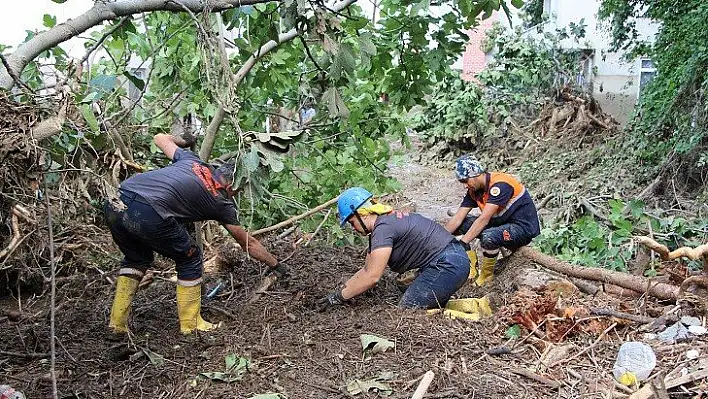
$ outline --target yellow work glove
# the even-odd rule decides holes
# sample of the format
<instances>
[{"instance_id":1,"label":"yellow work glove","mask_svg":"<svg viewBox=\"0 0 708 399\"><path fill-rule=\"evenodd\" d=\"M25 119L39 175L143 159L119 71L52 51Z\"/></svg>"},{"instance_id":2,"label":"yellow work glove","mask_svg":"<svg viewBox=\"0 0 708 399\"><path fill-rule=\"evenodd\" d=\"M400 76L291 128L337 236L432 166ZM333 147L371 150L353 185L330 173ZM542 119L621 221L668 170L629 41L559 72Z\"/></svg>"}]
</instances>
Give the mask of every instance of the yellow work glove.
<instances>
[{"instance_id":1,"label":"yellow work glove","mask_svg":"<svg viewBox=\"0 0 708 399\"><path fill-rule=\"evenodd\" d=\"M434 314L442 311L444 316L449 317L452 319L465 319L474 321L478 321L482 318L491 316L493 313L490 306L488 298L484 297L482 298L469 298L452 300L448 301L445 309L433 309L428 311L429 314Z\"/></svg>"}]
</instances>

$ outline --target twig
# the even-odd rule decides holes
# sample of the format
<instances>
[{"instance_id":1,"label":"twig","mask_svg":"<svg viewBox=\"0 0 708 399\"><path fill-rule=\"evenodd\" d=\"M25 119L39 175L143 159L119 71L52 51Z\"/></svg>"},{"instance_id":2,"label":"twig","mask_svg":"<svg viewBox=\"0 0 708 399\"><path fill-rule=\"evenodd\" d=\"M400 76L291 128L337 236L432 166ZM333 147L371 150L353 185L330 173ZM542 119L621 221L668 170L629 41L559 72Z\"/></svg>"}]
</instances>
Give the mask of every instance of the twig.
<instances>
[{"instance_id":1,"label":"twig","mask_svg":"<svg viewBox=\"0 0 708 399\"><path fill-rule=\"evenodd\" d=\"M616 322L611 325L599 335L597 339L589 346L585 348L576 354L568 358L559 360L550 365L549 368L551 368L563 363L568 362L575 359L584 354L596 346L602 339L607 333L617 326Z\"/></svg>"},{"instance_id":2,"label":"twig","mask_svg":"<svg viewBox=\"0 0 708 399\"><path fill-rule=\"evenodd\" d=\"M556 196L553 194L549 194L551 195L547 195L536 207L537 210L539 210L545 207L551 199L552 199Z\"/></svg>"},{"instance_id":3,"label":"twig","mask_svg":"<svg viewBox=\"0 0 708 399\"><path fill-rule=\"evenodd\" d=\"M552 380L525 369L521 368L512 368L508 370L515 374L520 375L535 381L551 387L557 389L562 386L562 382Z\"/></svg>"},{"instance_id":4,"label":"twig","mask_svg":"<svg viewBox=\"0 0 708 399\"><path fill-rule=\"evenodd\" d=\"M86 53L79 62L79 66L80 65L87 61L90 56L96 49L102 45L102 43L118 29L127 21L132 17L130 16L125 16L118 21L110 30L106 32L88 49Z\"/></svg>"},{"instance_id":5,"label":"twig","mask_svg":"<svg viewBox=\"0 0 708 399\"><path fill-rule=\"evenodd\" d=\"M55 316L56 311L55 307L56 301L56 268L54 254L54 242L52 216L47 180L45 175L44 181L45 200L47 211L47 219L49 234L49 242L50 262L51 272L50 276L51 282L50 307L50 375L52 383L52 391L54 399L58 399L58 393L55 367L56 363L55 325Z\"/></svg>"},{"instance_id":6,"label":"twig","mask_svg":"<svg viewBox=\"0 0 708 399\"><path fill-rule=\"evenodd\" d=\"M254 236L276 230L289 225L299 220L311 215L332 205L338 200L339 196L338 196L302 214L296 216L272 226L254 231L250 235Z\"/></svg>"},{"instance_id":7,"label":"twig","mask_svg":"<svg viewBox=\"0 0 708 399\"><path fill-rule=\"evenodd\" d=\"M202 305L202 307L208 310L212 310L222 314L230 318L235 320L239 318L234 314L226 310L219 307L217 307L213 305L209 305L205 304L206 305Z\"/></svg>"},{"instance_id":8,"label":"twig","mask_svg":"<svg viewBox=\"0 0 708 399\"><path fill-rule=\"evenodd\" d=\"M4 351L0 350L0 355L13 357L17 357L31 359L39 359L48 357L51 355L48 353L38 353L30 352L26 353L9 351Z\"/></svg>"},{"instance_id":9,"label":"twig","mask_svg":"<svg viewBox=\"0 0 708 399\"><path fill-rule=\"evenodd\" d=\"M328 218L332 211L332 209L329 209L327 213L323 219L316 228L315 230L304 245L305 247L309 246L309 245L312 240L317 234L325 222Z\"/></svg>"},{"instance_id":10,"label":"twig","mask_svg":"<svg viewBox=\"0 0 708 399\"><path fill-rule=\"evenodd\" d=\"M631 314L622 312L616 311L610 308L590 308L590 314L600 316L609 316L628 320L646 324L654 321L654 318L638 315Z\"/></svg>"},{"instance_id":11,"label":"twig","mask_svg":"<svg viewBox=\"0 0 708 399\"><path fill-rule=\"evenodd\" d=\"M429 370L424 375L420 383L414 393L411 397L411 399L422 399L425 395L435 375L434 372Z\"/></svg>"},{"instance_id":12,"label":"twig","mask_svg":"<svg viewBox=\"0 0 708 399\"><path fill-rule=\"evenodd\" d=\"M4 55L0 53L0 59L6 70L10 76L15 82L15 83L19 85L30 92L30 93L34 93L34 90L28 86L28 85L23 82L11 67L8 62Z\"/></svg>"},{"instance_id":13,"label":"twig","mask_svg":"<svg viewBox=\"0 0 708 399\"><path fill-rule=\"evenodd\" d=\"M13 236L8 246L0 252L0 259L11 253L18 244L20 240L20 233L17 215L13 213L11 219L11 224L13 232Z\"/></svg>"}]
</instances>

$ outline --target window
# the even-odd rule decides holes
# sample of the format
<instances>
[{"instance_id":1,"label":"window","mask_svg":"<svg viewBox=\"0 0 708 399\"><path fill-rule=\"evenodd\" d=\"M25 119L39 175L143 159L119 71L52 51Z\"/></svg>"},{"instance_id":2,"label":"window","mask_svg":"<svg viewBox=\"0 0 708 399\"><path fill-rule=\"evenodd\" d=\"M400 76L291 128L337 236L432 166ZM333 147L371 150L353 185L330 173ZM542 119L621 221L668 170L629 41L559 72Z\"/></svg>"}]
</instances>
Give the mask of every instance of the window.
<instances>
[{"instance_id":1,"label":"window","mask_svg":"<svg viewBox=\"0 0 708 399\"><path fill-rule=\"evenodd\" d=\"M640 97L643 90L649 82L653 79L657 72L652 60L648 58L641 58L640 61L639 90L638 94Z\"/></svg>"}]
</instances>

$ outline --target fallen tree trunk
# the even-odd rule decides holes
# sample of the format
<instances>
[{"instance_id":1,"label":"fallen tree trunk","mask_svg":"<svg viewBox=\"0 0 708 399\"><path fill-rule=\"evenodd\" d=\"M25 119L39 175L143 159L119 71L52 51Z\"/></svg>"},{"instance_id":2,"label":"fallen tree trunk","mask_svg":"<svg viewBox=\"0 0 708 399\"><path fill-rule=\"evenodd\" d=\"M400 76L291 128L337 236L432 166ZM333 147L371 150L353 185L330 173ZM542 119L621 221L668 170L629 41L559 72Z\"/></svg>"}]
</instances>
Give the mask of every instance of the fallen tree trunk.
<instances>
[{"instance_id":1,"label":"fallen tree trunk","mask_svg":"<svg viewBox=\"0 0 708 399\"><path fill-rule=\"evenodd\" d=\"M554 271L568 276L609 283L615 285L631 290L643 291L650 295L660 299L673 300L678 299L679 288L670 284L660 283L655 283L650 279L643 277L603 269L578 266L561 261L553 257L539 252L529 247L522 247L515 254L526 257L542 266Z\"/></svg>"}]
</instances>

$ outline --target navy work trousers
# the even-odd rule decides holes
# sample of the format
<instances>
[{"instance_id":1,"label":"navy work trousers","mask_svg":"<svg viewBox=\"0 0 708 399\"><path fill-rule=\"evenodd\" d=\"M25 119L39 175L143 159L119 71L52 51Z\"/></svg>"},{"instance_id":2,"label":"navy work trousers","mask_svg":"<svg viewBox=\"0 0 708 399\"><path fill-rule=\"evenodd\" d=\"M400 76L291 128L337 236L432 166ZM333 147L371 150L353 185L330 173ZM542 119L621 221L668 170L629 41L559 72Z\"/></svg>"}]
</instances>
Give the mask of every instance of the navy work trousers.
<instances>
[{"instance_id":1,"label":"navy work trousers","mask_svg":"<svg viewBox=\"0 0 708 399\"><path fill-rule=\"evenodd\" d=\"M455 239L442 252L437 259L420 268L420 274L408 288L399 302L399 306L403 308L433 308L444 307L450 298L467 280L470 270L470 261L463 246Z\"/></svg>"},{"instance_id":2,"label":"navy work trousers","mask_svg":"<svg viewBox=\"0 0 708 399\"><path fill-rule=\"evenodd\" d=\"M120 198L127 208L121 211L117 210L106 201L104 208L104 213L114 241L118 246L124 257L122 264L124 269L133 269L144 273L154 260L154 251L175 261L179 281L194 281L202 278L202 265L203 259L201 251L192 239L184 226L173 218L163 219L141 196L131 192L121 192Z\"/></svg>"}]
</instances>

